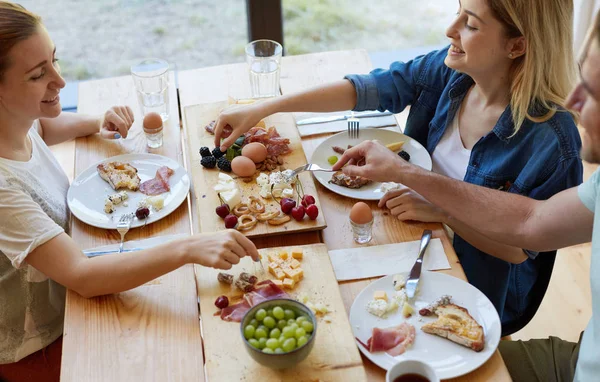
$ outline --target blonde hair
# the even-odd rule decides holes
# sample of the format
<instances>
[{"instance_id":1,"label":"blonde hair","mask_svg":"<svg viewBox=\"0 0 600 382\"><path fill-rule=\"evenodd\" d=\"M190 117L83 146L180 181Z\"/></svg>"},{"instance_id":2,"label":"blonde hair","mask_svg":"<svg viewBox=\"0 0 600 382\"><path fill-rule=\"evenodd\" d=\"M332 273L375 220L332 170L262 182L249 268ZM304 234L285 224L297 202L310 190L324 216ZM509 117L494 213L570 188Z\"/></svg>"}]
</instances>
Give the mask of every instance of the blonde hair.
<instances>
[{"instance_id":1,"label":"blonde hair","mask_svg":"<svg viewBox=\"0 0 600 382\"><path fill-rule=\"evenodd\" d=\"M25 9L21 5L6 1L0 1L0 81L5 72L10 65L9 52L18 42L25 40L35 34L41 24L41 18L37 15Z\"/></svg>"},{"instance_id":2,"label":"blonde hair","mask_svg":"<svg viewBox=\"0 0 600 382\"><path fill-rule=\"evenodd\" d=\"M513 135L517 133L526 119L536 122L545 122L554 116L559 109L565 105L565 101L576 79L576 68L573 49L573 0L489 0L489 5L494 15L505 26L508 39L523 36L527 44L526 53L515 59L511 71L511 99L510 103L515 129Z\"/></svg>"}]
</instances>

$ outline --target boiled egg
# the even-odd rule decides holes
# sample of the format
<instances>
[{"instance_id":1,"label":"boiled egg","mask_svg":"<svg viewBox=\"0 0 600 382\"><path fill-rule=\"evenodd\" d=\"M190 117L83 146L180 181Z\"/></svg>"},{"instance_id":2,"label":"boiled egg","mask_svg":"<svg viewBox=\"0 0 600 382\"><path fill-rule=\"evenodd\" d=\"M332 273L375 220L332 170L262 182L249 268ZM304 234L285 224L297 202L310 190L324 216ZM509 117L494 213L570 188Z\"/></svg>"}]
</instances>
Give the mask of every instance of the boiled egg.
<instances>
[{"instance_id":1,"label":"boiled egg","mask_svg":"<svg viewBox=\"0 0 600 382\"><path fill-rule=\"evenodd\" d=\"M245 145L242 149L242 155L250 159L255 163L259 163L264 161L267 157L268 153L267 152L267 148L261 143L257 142L253 142Z\"/></svg>"},{"instance_id":2,"label":"boiled egg","mask_svg":"<svg viewBox=\"0 0 600 382\"><path fill-rule=\"evenodd\" d=\"M350 220L356 224L365 224L371 222L373 218L373 215L370 207L366 203L362 202L357 202L352 208L350 212Z\"/></svg>"},{"instance_id":3,"label":"boiled egg","mask_svg":"<svg viewBox=\"0 0 600 382\"><path fill-rule=\"evenodd\" d=\"M153 112L149 112L151 113L146 114L143 121L143 128L149 130L153 130L161 128L163 126L163 122L161 116L157 113Z\"/></svg>"},{"instance_id":4,"label":"boiled egg","mask_svg":"<svg viewBox=\"0 0 600 382\"><path fill-rule=\"evenodd\" d=\"M249 158L244 156L239 156L234 158L231 162L231 168L233 172L237 175L241 177L250 177L255 173L256 169L255 163Z\"/></svg>"}]
</instances>

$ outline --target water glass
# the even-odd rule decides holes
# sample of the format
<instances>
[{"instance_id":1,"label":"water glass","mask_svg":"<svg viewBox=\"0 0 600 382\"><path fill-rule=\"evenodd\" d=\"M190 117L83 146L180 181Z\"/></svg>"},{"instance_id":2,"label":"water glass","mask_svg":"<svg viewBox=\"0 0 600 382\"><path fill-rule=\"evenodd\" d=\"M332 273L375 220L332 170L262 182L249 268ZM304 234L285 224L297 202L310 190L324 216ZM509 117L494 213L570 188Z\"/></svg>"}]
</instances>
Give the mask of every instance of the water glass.
<instances>
[{"instance_id":1,"label":"water glass","mask_svg":"<svg viewBox=\"0 0 600 382\"><path fill-rule=\"evenodd\" d=\"M369 242L372 238L372 232L373 218L370 222L363 224L358 224L354 222L350 218L351 227L352 225L353 235L354 241L359 244L364 244Z\"/></svg>"},{"instance_id":2,"label":"water glass","mask_svg":"<svg viewBox=\"0 0 600 382\"><path fill-rule=\"evenodd\" d=\"M251 88L251 93L253 98L258 98L273 97L279 95L280 66L283 49L279 43L271 40L255 40L246 45L246 57L249 68L249 76Z\"/></svg>"},{"instance_id":3,"label":"water glass","mask_svg":"<svg viewBox=\"0 0 600 382\"><path fill-rule=\"evenodd\" d=\"M169 114L169 92L168 88L169 82L169 64L164 60L152 58L131 66L131 72L142 112L145 115L150 112L155 112L159 114L164 122L168 120Z\"/></svg>"}]
</instances>

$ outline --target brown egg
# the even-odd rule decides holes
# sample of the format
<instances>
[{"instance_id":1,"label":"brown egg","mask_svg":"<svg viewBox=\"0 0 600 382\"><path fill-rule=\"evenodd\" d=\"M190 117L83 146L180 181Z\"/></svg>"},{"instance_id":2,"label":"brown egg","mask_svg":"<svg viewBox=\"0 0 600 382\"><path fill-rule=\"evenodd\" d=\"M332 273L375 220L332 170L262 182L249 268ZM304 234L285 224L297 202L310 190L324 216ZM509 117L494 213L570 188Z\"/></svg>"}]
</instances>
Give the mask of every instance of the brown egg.
<instances>
[{"instance_id":1,"label":"brown egg","mask_svg":"<svg viewBox=\"0 0 600 382\"><path fill-rule=\"evenodd\" d=\"M233 172L237 175L241 177L250 177L255 173L256 169L255 163L251 159L244 156L239 156L234 158L231 162L231 167Z\"/></svg>"},{"instance_id":2,"label":"brown egg","mask_svg":"<svg viewBox=\"0 0 600 382\"><path fill-rule=\"evenodd\" d=\"M151 113L146 114L143 121L143 127L144 129L153 130L161 128L163 126L163 122L161 116L157 113L153 112L149 112Z\"/></svg>"},{"instance_id":3,"label":"brown egg","mask_svg":"<svg viewBox=\"0 0 600 382\"><path fill-rule=\"evenodd\" d=\"M373 215L370 207L366 203L362 202L357 202L352 208L350 212L350 218L354 223L359 224L364 224L368 223L373 220Z\"/></svg>"},{"instance_id":4,"label":"brown egg","mask_svg":"<svg viewBox=\"0 0 600 382\"><path fill-rule=\"evenodd\" d=\"M267 149L262 143L256 142L252 142L254 143L249 143L242 148L242 155L246 157L251 159L254 163L258 163L262 162L266 159L268 154Z\"/></svg>"}]
</instances>

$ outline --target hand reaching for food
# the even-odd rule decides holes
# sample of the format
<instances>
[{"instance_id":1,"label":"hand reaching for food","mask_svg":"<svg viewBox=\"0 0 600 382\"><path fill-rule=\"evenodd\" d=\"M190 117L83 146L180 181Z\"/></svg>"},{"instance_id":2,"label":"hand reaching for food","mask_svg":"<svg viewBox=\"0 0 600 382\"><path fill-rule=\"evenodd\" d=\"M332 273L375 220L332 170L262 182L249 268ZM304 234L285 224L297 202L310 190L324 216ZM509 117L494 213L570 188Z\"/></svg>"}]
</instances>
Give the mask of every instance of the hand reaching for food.
<instances>
[{"instance_id":1,"label":"hand reaching for food","mask_svg":"<svg viewBox=\"0 0 600 382\"><path fill-rule=\"evenodd\" d=\"M184 250L188 257L187 263L194 263L209 267L226 270L231 269L232 265L239 263L241 258L247 256L251 256L254 261L259 260L258 252L255 246L249 239L239 232L235 230L227 230L214 233L193 235L186 240Z\"/></svg>"},{"instance_id":2,"label":"hand reaching for food","mask_svg":"<svg viewBox=\"0 0 600 382\"><path fill-rule=\"evenodd\" d=\"M258 124L265 115L260 104L253 104L249 105L232 105L222 111L216 121L214 130L215 140L215 147L220 147L223 152L234 143L236 139ZM224 138L223 142L220 141Z\"/></svg>"},{"instance_id":3,"label":"hand reaching for food","mask_svg":"<svg viewBox=\"0 0 600 382\"><path fill-rule=\"evenodd\" d=\"M100 123L100 135L106 139L113 139L126 138L135 118L132 109L128 106L112 106L102 117Z\"/></svg>"},{"instance_id":4,"label":"hand reaching for food","mask_svg":"<svg viewBox=\"0 0 600 382\"><path fill-rule=\"evenodd\" d=\"M388 149L378 141L365 141L358 145L346 150L339 160L335 163L332 169L336 171L341 169L347 176L360 176L374 181L385 182L396 182L393 178L401 172L401 168L410 165L393 152Z\"/></svg>"}]
</instances>

